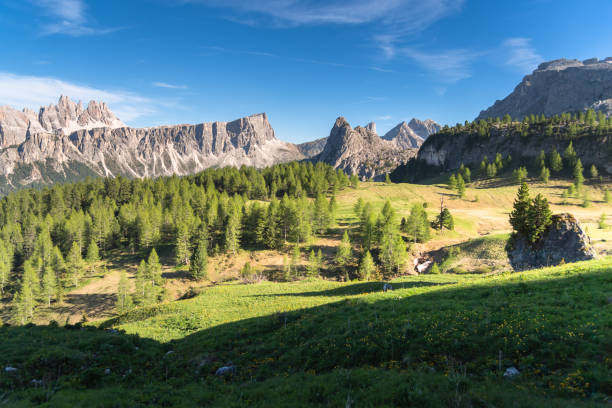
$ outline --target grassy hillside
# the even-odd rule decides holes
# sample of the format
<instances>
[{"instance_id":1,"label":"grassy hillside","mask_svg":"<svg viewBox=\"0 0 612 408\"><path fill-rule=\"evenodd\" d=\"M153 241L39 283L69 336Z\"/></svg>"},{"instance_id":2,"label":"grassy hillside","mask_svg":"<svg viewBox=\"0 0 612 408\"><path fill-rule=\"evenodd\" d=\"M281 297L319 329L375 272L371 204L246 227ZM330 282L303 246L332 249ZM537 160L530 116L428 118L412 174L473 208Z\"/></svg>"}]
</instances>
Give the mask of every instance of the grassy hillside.
<instances>
[{"instance_id":1,"label":"grassy hillside","mask_svg":"<svg viewBox=\"0 0 612 408\"><path fill-rule=\"evenodd\" d=\"M445 274L404 277L393 282L395 291L382 293L382 282L342 283L317 280L293 283L225 284L208 288L195 298L144 309L87 328L46 326L0 327L0 363L18 370L1 374L2 402L11 406L345 406L357 407L426 406L484 407L493 406L604 406L612 392L611 361L612 317L609 295L612 291L611 258L515 274L490 276ZM231 361L237 367L233 377L216 378L215 370ZM503 372L512 365L522 373L512 380L503 377Z\"/></svg>"}]
</instances>

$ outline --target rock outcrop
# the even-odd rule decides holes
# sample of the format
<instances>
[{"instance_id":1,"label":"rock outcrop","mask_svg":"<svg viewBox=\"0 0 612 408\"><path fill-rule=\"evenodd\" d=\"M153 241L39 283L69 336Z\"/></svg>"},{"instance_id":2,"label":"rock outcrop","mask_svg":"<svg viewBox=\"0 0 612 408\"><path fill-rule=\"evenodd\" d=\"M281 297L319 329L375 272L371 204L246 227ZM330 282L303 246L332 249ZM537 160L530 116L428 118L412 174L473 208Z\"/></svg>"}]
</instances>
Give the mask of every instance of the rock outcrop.
<instances>
[{"instance_id":1,"label":"rock outcrop","mask_svg":"<svg viewBox=\"0 0 612 408\"><path fill-rule=\"evenodd\" d=\"M58 104L42 108L37 116L31 111L25 110L21 112L7 108L0 111L0 124L3 130L3 147L0 151L0 192L6 192L19 187L49 184L56 181L76 180L89 176L104 176L153 177L171 175L185 175L211 167L235 166L246 165L260 167L305 158L295 145L278 140L265 114L257 114L230 122L220 122L135 129L123 125L104 103L90 102L86 109L62 96Z\"/></svg>"},{"instance_id":2,"label":"rock outcrop","mask_svg":"<svg viewBox=\"0 0 612 408\"><path fill-rule=\"evenodd\" d=\"M591 245L590 240L576 219L569 213L553 215L552 223L544 233L538 243L532 244L525 238L519 235L514 236L508 243L508 254L512 267L516 270L523 270L588 260L596 258L596 253Z\"/></svg>"},{"instance_id":3,"label":"rock outcrop","mask_svg":"<svg viewBox=\"0 0 612 408\"><path fill-rule=\"evenodd\" d=\"M410 128L406 122L402 122L385 134L382 138L393 142L400 148L404 149L411 148L419 148L423 143L425 139L417 134L412 128Z\"/></svg>"},{"instance_id":4,"label":"rock outcrop","mask_svg":"<svg viewBox=\"0 0 612 408\"><path fill-rule=\"evenodd\" d=\"M315 156L313 160L326 162L336 168L340 168L349 173L358 175L361 179L375 178L391 171L398 166L406 162L410 158L415 156L417 149L404 149L399 147L392 141L382 139L375 132L375 127L372 123L365 127L359 126L353 129L343 117L338 117L331 131L324 148L319 155Z\"/></svg>"},{"instance_id":5,"label":"rock outcrop","mask_svg":"<svg viewBox=\"0 0 612 408\"><path fill-rule=\"evenodd\" d=\"M298 150L307 158L311 158L317 156L324 148L327 142L327 137L321 138L313 141L302 143L297 145Z\"/></svg>"},{"instance_id":6,"label":"rock outcrop","mask_svg":"<svg viewBox=\"0 0 612 408\"><path fill-rule=\"evenodd\" d=\"M530 114L550 116L567 112L574 112L583 111L591 108L602 111L608 115L612 115L612 58L607 58L603 61L594 58L580 62L576 60L560 59L543 63L531 74L526 76L513 92L504 99L496 101L493 106L481 112L477 119L483 119L493 117L502 117L507 114L516 119L521 119Z\"/></svg>"}]
</instances>

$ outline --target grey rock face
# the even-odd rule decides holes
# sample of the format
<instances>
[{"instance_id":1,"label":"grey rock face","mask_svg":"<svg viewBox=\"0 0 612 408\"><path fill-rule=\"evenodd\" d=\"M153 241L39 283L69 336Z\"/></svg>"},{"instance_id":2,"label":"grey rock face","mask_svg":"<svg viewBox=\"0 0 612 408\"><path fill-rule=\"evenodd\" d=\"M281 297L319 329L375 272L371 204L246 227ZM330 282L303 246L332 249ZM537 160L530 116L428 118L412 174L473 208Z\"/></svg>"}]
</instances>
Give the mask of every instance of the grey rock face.
<instances>
[{"instance_id":1,"label":"grey rock face","mask_svg":"<svg viewBox=\"0 0 612 408\"><path fill-rule=\"evenodd\" d=\"M607 58L603 60L591 59L583 61L562 59L542 63L532 74L525 76L521 83L505 99L496 101L494 105L480 113L477 119L483 119L493 117L502 117L507 114L516 119L521 119L530 114L550 116L567 112L583 111L589 108L600 109L610 117L612 112L610 100L612 96L612 58Z\"/></svg>"},{"instance_id":2,"label":"grey rock face","mask_svg":"<svg viewBox=\"0 0 612 408\"><path fill-rule=\"evenodd\" d=\"M311 158L321 153L327 142L327 137L308 142L302 143L297 145L298 150L307 158Z\"/></svg>"},{"instance_id":3,"label":"grey rock face","mask_svg":"<svg viewBox=\"0 0 612 408\"><path fill-rule=\"evenodd\" d=\"M409 148L418 148L424 143L424 138L418 135L414 130L410 128L406 122L403 122L398 125L385 134L382 138L393 142L399 147L404 149Z\"/></svg>"},{"instance_id":4,"label":"grey rock face","mask_svg":"<svg viewBox=\"0 0 612 408\"><path fill-rule=\"evenodd\" d=\"M23 143L28 132L32 133L47 132L52 133L58 131L67 134L80 129L91 129L101 127L117 128L126 126L114 114L104 102L91 101L85 110L81 102L76 103L66 96L61 96L57 105L50 105L46 107L41 107L38 114L26 108L21 112L6 106L0 107L0 148Z\"/></svg>"},{"instance_id":5,"label":"grey rock face","mask_svg":"<svg viewBox=\"0 0 612 408\"><path fill-rule=\"evenodd\" d=\"M6 133L6 147L0 151L0 192L28 185L43 185L59 180L81 179L87 176L104 176L151 177L170 175L185 175L212 167L237 166L245 165L263 167L278 163L305 158L295 145L277 140L266 114L259 114L229 122L220 122L135 129L123 126L114 127L120 123L104 103L90 102L86 110L66 98L61 98L59 104L41 109L37 122L31 122L26 129L24 140L19 142L19 133ZM33 118L32 113L12 110L1 123L7 128L14 129Z\"/></svg>"},{"instance_id":6,"label":"grey rock face","mask_svg":"<svg viewBox=\"0 0 612 408\"><path fill-rule=\"evenodd\" d=\"M354 130L343 117L338 117L331 131L324 149L313 159L328 163L336 168L340 168L349 173L358 175L363 179L377 177L389 172L412 157L416 156L416 149L401 149L394 142L382 139L372 131L373 125L368 128L358 126Z\"/></svg>"},{"instance_id":7,"label":"grey rock face","mask_svg":"<svg viewBox=\"0 0 612 408\"><path fill-rule=\"evenodd\" d=\"M541 241L533 246L523 236L516 236L510 242L509 258L513 268L517 270L522 270L557 265L563 262L569 263L587 260L596 258L596 253L590 243L590 239L581 227L578 221L569 213L554 215L552 224L542 236Z\"/></svg>"},{"instance_id":8,"label":"grey rock face","mask_svg":"<svg viewBox=\"0 0 612 408\"><path fill-rule=\"evenodd\" d=\"M462 133L455 135L449 135L442 132L428 138L421 147L418 153L418 159L425 161L428 165L438 166L448 171L456 170L462 164L476 169L485 156L492 161L498 152L505 157L509 155L516 159L533 160L543 150L548 154L554 149L561 153L563 153L570 141L553 138L539 137L524 138L517 135L509 135L506 128L493 126L490 130L490 137L483 138L474 133ZM600 169L604 169L607 173L612 173L612 152L609 148L610 134L605 134L600 137L581 137L572 141L578 156L586 167L594 164Z\"/></svg>"},{"instance_id":9,"label":"grey rock face","mask_svg":"<svg viewBox=\"0 0 612 408\"><path fill-rule=\"evenodd\" d=\"M438 123L430 119L423 121L414 118L407 124L417 135L423 139L427 139L431 135L436 133L440 131L441 127Z\"/></svg>"}]
</instances>

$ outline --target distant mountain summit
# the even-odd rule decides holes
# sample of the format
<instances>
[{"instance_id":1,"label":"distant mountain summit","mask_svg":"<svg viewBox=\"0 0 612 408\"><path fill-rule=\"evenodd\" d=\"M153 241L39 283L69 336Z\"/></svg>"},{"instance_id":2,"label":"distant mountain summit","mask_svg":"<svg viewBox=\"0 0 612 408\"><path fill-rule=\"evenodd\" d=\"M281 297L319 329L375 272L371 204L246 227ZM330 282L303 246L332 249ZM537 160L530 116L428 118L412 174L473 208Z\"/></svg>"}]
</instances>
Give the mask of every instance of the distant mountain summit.
<instances>
[{"instance_id":1,"label":"distant mountain summit","mask_svg":"<svg viewBox=\"0 0 612 408\"><path fill-rule=\"evenodd\" d=\"M385 134L382 138L386 140L392 141L399 147L403 149L414 148L419 148L430 135L438 132L441 128L441 126L432 120L421 121L413 118L409 123L402 122Z\"/></svg>"},{"instance_id":2,"label":"distant mountain summit","mask_svg":"<svg viewBox=\"0 0 612 408\"><path fill-rule=\"evenodd\" d=\"M335 122L323 149L313 160L322 161L349 173L358 175L362 178L375 178L391 171L398 166L408 161L408 159L416 155L417 149L401 147L393 140L386 140L376 135L376 126L373 122L364 127L359 126L352 128L345 118L339 117Z\"/></svg>"},{"instance_id":3,"label":"distant mountain summit","mask_svg":"<svg viewBox=\"0 0 612 408\"><path fill-rule=\"evenodd\" d=\"M81 102L76 103L66 96L61 96L57 104L41 107L37 113L27 108L19 111L7 106L0 107L0 148L25 142L27 132L34 133L46 132L51 133L58 131L64 134L68 134L76 130L108 127L113 128L127 127L124 123L119 120L104 102L91 101L85 109Z\"/></svg>"},{"instance_id":4,"label":"distant mountain summit","mask_svg":"<svg viewBox=\"0 0 612 408\"><path fill-rule=\"evenodd\" d=\"M565 59L554 60L540 64L532 74L525 76L521 83L505 99L496 101L493 106L481 112L477 119L500 117L508 114L515 119L520 119L532 114L550 116L567 112L585 111L590 108L603 111L608 116L612 115L612 56L602 61L595 58L582 61Z\"/></svg>"},{"instance_id":5,"label":"distant mountain summit","mask_svg":"<svg viewBox=\"0 0 612 408\"><path fill-rule=\"evenodd\" d=\"M0 107L0 193L25 186L38 186L60 181L80 180L88 176L104 176L153 177L177 174L185 175L211 167L236 166L246 165L260 167L304 158L296 146L277 139L265 113L250 116L230 122L218 122L189 125L164 126L140 129L128 127L115 116L104 102L91 101L86 108L62 95L58 104L40 108L38 114L26 109L19 111L9 107Z\"/></svg>"}]
</instances>

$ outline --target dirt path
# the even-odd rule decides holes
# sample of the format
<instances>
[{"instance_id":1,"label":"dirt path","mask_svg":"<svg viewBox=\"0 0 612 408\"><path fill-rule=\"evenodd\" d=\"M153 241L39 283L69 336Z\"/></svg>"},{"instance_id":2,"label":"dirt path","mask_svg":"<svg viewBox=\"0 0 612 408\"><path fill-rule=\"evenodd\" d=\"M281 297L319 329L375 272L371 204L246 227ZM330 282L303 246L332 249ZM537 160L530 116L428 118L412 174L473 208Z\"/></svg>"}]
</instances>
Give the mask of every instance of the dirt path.
<instances>
[{"instance_id":1,"label":"dirt path","mask_svg":"<svg viewBox=\"0 0 612 408\"><path fill-rule=\"evenodd\" d=\"M85 313L89 320L95 320L112 317L114 313L117 289L121 274L117 271L112 271L100 279L96 279L88 284L69 293L65 297L63 305L53 308L49 318L62 323L66 322L73 323L80 322Z\"/></svg>"}]
</instances>

